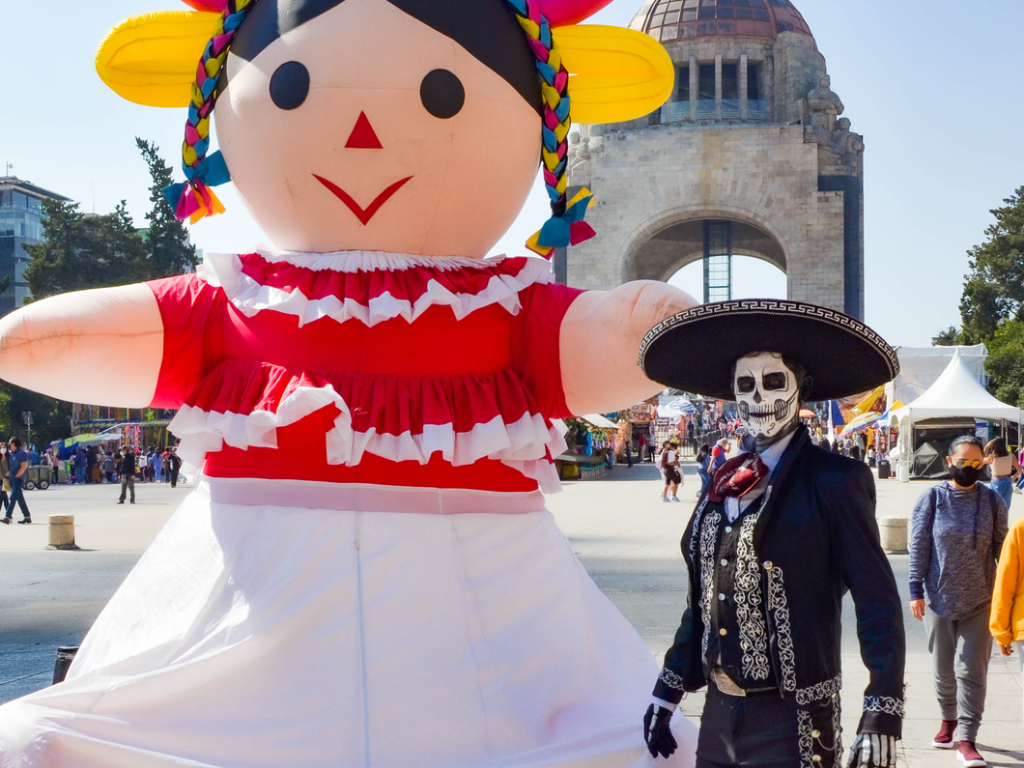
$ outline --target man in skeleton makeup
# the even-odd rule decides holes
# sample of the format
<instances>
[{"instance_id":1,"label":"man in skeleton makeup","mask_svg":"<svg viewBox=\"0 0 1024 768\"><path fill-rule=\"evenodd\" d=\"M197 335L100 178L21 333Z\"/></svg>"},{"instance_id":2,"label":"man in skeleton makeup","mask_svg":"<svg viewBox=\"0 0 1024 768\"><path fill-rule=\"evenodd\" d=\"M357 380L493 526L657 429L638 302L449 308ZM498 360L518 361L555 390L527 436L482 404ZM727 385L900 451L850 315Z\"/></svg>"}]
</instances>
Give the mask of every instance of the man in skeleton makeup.
<instances>
[{"instance_id":1,"label":"man in skeleton makeup","mask_svg":"<svg viewBox=\"0 0 1024 768\"><path fill-rule=\"evenodd\" d=\"M641 344L641 364L649 377L669 386L715 398L734 398L749 435L746 452L730 460L715 474L687 527L681 544L691 580L688 605L653 692L653 702L644 719L644 733L652 756L666 757L677 748L667 725L684 693L708 686L697 751L697 768L756 765L772 768L830 768L844 764L840 722L840 627L842 595L849 589L855 602L862 659L870 673L856 739L846 764L853 768L895 767L902 722L905 648L901 604L893 574L879 543L873 477L865 465L815 447L799 419L800 401L822 401L867 391L895 377L899 366L894 352L880 337L856 320L828 309L789 301L747 300L705 305L678 314L653 328Z\"/></svg>"}]
</instances>

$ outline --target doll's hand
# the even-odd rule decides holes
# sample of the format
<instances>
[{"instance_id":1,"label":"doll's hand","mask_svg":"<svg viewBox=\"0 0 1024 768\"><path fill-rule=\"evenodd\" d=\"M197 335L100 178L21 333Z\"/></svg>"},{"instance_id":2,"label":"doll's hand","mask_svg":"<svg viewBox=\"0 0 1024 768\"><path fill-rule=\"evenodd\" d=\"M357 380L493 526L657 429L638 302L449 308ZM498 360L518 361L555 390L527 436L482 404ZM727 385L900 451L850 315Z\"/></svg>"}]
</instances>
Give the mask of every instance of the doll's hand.
<instances>
[{"instance_id":1,"label":"doll's hand","mask_svg":"<svg viewBox=\"0 0 1024 768\"><path fill-rule=\"evenodd\" d=\"M897 755L896 738L892 736L867 732L861 732L857 737L852 747L848 768L894 768L897 764Z\"/></svg>"},{"instance_id":2,"label":"doll's hand","mask_svg":"<svg viewBox=\"0 0 1024 768\"><path fill-rule=\"evenodd\" d=\"M678 745L671 731L670 722L673 712L667 708L652 704L648 709L644 717L644 731L645 741L652 757L656 757L660 754L662 758L667 758L675 752Z\"/></svg>"}]
</instances>

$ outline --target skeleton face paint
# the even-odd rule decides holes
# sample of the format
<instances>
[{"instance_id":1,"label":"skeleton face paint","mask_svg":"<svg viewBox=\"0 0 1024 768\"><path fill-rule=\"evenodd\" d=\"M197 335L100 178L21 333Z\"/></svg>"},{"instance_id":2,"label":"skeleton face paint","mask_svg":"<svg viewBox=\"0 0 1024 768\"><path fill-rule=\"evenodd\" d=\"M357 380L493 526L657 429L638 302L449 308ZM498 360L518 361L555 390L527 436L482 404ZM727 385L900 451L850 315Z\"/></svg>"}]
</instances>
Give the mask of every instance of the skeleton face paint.
<instances>
[{"instance_id":1,"label":"skeleton face paint","mask_svg":"<svg viewBox=\"0 0 1024 768\"><path fill-rule=\"evenodd\" d=\"M786 367L779 353L761 352L745 356L737 361L734 379L734 393L738 406L740 417L759 448L766 447L790 433L798 424L799 389L795 373Z\"/></svg>"}]
</instances>

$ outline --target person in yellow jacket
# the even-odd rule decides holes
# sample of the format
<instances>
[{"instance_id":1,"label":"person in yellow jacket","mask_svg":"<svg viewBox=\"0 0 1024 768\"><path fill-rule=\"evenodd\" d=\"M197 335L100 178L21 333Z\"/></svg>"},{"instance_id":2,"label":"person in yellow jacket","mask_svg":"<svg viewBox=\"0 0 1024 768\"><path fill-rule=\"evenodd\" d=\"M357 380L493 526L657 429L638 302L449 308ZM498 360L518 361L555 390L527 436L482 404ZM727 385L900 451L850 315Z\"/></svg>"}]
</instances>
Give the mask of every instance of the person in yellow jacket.
<instances>
[{"instance_id":1,"label":"person in yellow jacket","mask_svg":"<svg viewBox=\"0 0 1024 768\"><path fill-rule=\"evenodd\" d=\"M1024 518L1020 518L1010 529L1004 541L998 564L990 617L990 631L1004 656L1009 656L1012 652L1012 643L1016 644L1019 658L1024 672L1024 562L1021 557L1024 546Z\"/></svg>"}]
</instances>

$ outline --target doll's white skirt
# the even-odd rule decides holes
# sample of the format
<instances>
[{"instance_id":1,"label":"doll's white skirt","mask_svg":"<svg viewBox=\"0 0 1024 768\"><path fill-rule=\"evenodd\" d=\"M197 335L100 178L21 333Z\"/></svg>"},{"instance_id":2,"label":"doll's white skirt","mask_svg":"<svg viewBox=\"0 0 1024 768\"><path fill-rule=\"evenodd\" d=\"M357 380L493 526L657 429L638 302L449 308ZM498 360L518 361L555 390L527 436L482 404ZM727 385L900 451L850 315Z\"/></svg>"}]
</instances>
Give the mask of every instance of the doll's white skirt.
<instances>
[{"instance_id":1,"label":"doll's white skirt","mask_svg":"<svg viewBox=\"0 0 1024 768\"><path fill-rule=\"evenodd\" d=\"M643 746L641 722L658 670L642 639L588 577L549 513L451 515L323 510L210 502L209 488L202 484L177 511L96 621L64 682L0 707L0 767L5 768L207 768L439 768L630 767L655 765ZM693 766L697 729L678 714L673 721L681 749L663 768Z\"/></svg>"}]
</instances>

